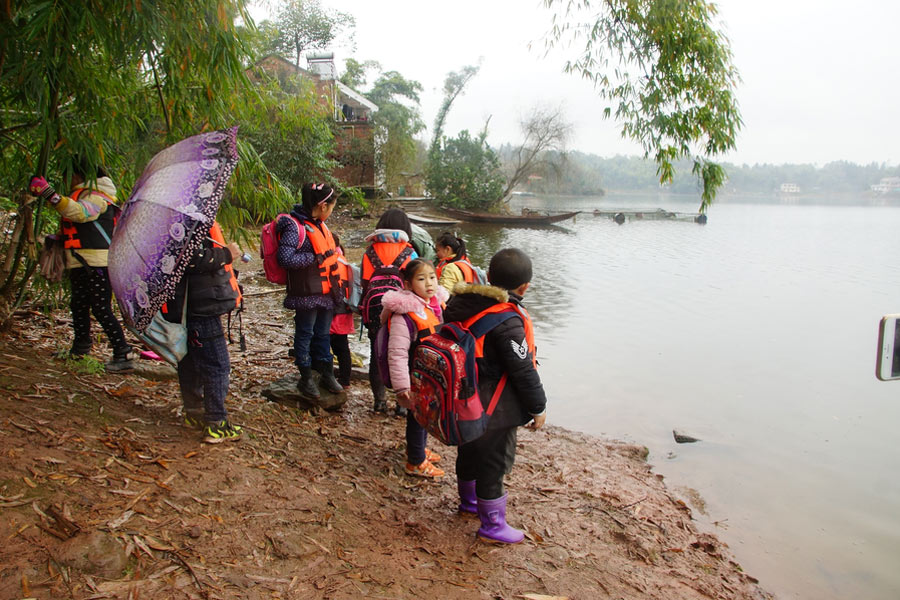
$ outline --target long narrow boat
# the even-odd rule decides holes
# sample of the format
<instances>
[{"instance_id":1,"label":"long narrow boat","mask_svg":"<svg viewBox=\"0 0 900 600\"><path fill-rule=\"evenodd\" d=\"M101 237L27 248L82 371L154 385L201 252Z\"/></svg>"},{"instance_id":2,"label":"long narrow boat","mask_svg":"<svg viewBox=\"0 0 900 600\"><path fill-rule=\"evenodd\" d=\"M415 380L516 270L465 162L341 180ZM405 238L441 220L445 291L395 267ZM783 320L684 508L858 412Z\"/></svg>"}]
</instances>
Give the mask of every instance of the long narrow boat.
<instances>
[{"instance_id":1,"label":"long narrow boat","mask_svg":"<svg viewBox=\"0 0 900 600\"><path fill-rule=\"evenodd\" d=\"M451 216L468 222L491 223L510 225L545 225L560 222L572 218L581 211L569 212L555 215L536 213L521 215L510 215L474 212L459 209L445 208L444 211Z\"/></svg>"},{"instance_id":2,"label":"long narrow boat","mask_svg":"<svg viewBox=\"0 0 900 600\"><path fill-rule=\"evenodd\" d=\"M422 225L444 225L449 226L458 224L460 221L457 219L452 219L427 215L422 215L411 213L406 213L410 221Z\"/></svg>"},{"instance_id":3,"label":"long narrow boat","mask_svg":"<svg viewBox=\"0 0 900 600\"><path fill-rule=\"evenodd\" d=\"M631 220L660 220L673 221L692 222L700 224L706 224L707 218L706 214L696 213L685 213L668 211L661 208L655 209L639 210L627 209L596 209L592 212L594 216L600 216L609 218L618 222L624 222L626 219Z\"/></svg>"}]
</instances>

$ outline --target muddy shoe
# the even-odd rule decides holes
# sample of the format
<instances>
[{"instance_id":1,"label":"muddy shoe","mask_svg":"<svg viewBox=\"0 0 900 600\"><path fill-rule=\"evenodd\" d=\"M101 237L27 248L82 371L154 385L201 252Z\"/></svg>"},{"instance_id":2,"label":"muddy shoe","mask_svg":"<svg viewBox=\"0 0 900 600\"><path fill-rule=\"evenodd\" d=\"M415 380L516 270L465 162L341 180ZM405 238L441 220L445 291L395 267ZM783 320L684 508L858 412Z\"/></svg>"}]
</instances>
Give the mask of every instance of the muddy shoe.
<instances>
[{"instance_id":1,"label":"muddy shoe","mask_svg":"<svg viewBox=\"0 0 900 600\"><path fill-rule=\"evenodd\" d=\"M333 367L331 364L325 363L316 365L316 369L320 374L319 385L331 393L340 393L344 391L343 387L334 376Z\"/></svg>"},{"instance_id":2,"label":"muddy shoe","mask_svg":"<svg viewBox=\"0 0 900 600\"><path fill-rule=\"evenodd\" d=\"M385 399L380 399L376 398L374 401L373 412L377 413L386 414L387 412L387 404Z\"/></svg>"},{"instance_id":3,"label":"muddy shoe","mask_svg":"<svg viewBox=\"0 0 900 600\"><path fill-rule=\"evenodd\" d=\"M204 434L203 443L214 444L229 441L238 441L242 436L242 428L238 426L230 424L227 420L216 423L207 424Z\"/></svg>"},{"instance_id":4,"label":"muddy shoe","mask_svg":"<svg viewBox=\"0 0 900 600\"><path fill-rule=\"evenodd\" d=\"M186 413L184 417L184 424L186 427L199 430L204 428L205 424L202 417L202 414L198 415L196 414Z\"/></svg>"},{"instance_id":5,"label":"muddy shoe","mask_svg":"<svg viewBox=\"0 0 900 600\"><path fill-rule=\"evenodd\" d=\"M300 369L301 377L297 384L298 392L305 398L312 400L317 400L320 396L318 387L312 375L312 371L310 367L301 367Z\"/></svg>"},{"instance_id":6,"label":"muddy shoe","mask_svg":"<svg viewBox=\"0 0 900 600\"><path fill-rule=\"evenodd\" d=\"M405 407L401 406L398 404L395 409L394 414L397 418L398 417L406 418L408 411Z\"/></svg>"},{"instance_id":7,"label":"muddy shoe","mask_svg":"<svg viewBox=\"0 0 900 600\"><path fill-rule=\"evenodd\" d=\"M125 358L115 358L105 364L105 370L109 373L127 373L134 370L134 361L127 357Z\"/></svg>"}]
</instances>

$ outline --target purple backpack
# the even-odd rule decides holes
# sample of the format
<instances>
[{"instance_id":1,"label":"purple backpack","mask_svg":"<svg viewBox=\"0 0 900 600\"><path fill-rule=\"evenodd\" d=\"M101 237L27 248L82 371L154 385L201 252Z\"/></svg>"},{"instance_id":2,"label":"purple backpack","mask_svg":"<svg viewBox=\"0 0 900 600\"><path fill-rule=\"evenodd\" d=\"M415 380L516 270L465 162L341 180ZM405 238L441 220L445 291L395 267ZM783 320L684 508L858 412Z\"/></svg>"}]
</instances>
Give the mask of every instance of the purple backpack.
<instances>
[{"instance_id":1,"label":"purple backpack","mask_svg":"<svg viewBox=\"0 0 900 600\"><path fill-rule=\"evenodd\" d=\"M400 267L413 252L413 248L407 247L398 255L390 265L384 265L371 245L365 252L374 268L372 277L366 283L364 293L359 305L362 323L370 329L380 326L380 321L382 309L382 298L385 293L392 290L403 290L403 283L400 273Z\"/></svg>"},{"instance_id":2,"label":"purple backpack","mask_svg":"<svg viewBox=\"0 0 900 600\"><path fill-rule=\"evenodd\" d=\"M390 372L388 360L388 350L389 328L387 323L377 331L374 349L376 355L369 360L375 360L383 382L387 388L394 389L390 377ZM412 319L407 315L403 313L404 320L409 328L410 340L416 340L418 333L416 326Z\"/></svg>"}]
</instances>

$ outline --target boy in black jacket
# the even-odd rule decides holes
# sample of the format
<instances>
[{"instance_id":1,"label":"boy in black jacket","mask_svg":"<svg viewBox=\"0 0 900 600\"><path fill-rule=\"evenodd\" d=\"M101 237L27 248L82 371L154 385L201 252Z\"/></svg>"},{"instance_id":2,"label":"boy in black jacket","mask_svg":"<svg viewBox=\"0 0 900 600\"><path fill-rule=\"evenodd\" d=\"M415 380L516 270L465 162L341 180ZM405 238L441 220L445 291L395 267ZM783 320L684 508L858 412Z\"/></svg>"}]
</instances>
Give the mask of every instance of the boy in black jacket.
<instances>
[{"instance_id":1,"label":"boy in black jacket","mask_svg":"<svg viewBox=\"0 0 900 600\"><path fill-rule=\"evenodd\" d=\"M484 337L483 356L477 359L479 378L479 393L483 402L487 402L499 386L504 386L486 432L481 438L459 447L456 465L461 512L477 513L481 521L477 537L492 543L518 543L524 539L524 533L508 525L505 520L507 497L503 484L504 475L509 473L514 462L518 427L524 425L536 430L542 427L545 421L546 396L536 366L532 322L520 304L532 278L532 262L522 250L510 248L499 251L491 260L488 273L489 286L458 284L444 314L445 322L465 320L499 303L506 303L519 314L495 327Z\"/></svg>"},{"instance_id":2,"label":"boy in black jacket","mask_svg":"<svg viewBox=\"0 0 900 600\"><path fill-rule=\"evenodd\" d=\"M241 302L240 289L231 263L242 254L237 244L233 242L226 244L220 226L215 222L202 246L193 254L183 277L176 287L174 298L167 304L166 319L175 322L180 321L186 295L187 307L188 352L178 364L177 371L184 406L185 424L203 430L203 442L212 444L241 439L242 428L229 422L225 402L229 387L230 359L221 316L239 307Z\"/></svg>"}]
</instances>

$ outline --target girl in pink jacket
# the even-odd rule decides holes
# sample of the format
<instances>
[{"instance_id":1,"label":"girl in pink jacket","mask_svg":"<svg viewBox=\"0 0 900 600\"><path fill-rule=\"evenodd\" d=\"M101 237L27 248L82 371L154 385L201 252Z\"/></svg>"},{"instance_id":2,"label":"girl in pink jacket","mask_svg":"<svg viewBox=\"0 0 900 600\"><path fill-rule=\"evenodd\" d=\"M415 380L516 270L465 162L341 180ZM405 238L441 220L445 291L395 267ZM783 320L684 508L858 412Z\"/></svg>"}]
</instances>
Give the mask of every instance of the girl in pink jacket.
<instances>
[{"instance_id":1,"label":"girl in pink jacket","mask_svg":"<svg viewBox=\"0 0 900 600\"><path fill-rule=\"evenodd\" d=\"M443 306L449 295L445 289L439 285L435 271L431 263L423 259L416 259L409 262L401 272L405 289L386 292L382 299L381 325L388 328L387 361L390 380L399 405L407 409L411 406L410 377L411 358L416 345L420 340L434 332L441 321ZM444 476L444 471L434 465L442 458L436 453L426 448L427 432L416 420L411 412L407 411L406 439L407 443L407 462L404 468L407 474L430 478Z\"/></svg>"}]
</instances>

